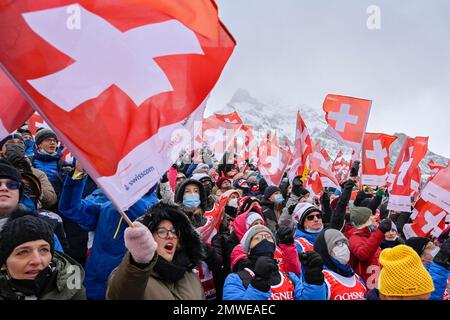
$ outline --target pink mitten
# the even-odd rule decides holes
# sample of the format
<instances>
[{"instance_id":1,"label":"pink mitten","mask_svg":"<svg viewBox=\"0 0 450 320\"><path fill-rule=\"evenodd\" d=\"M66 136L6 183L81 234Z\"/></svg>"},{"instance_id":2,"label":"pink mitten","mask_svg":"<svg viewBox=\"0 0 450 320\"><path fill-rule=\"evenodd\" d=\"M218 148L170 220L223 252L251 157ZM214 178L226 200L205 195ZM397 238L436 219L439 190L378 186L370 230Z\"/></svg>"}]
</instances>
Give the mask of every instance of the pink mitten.
<instances>
[{"instance_id":1,"label":"pink mitten","mask_svg":"<svg viewBox=\"0 0 450 320\"><path fill-rule=\"evenodd\" d=\"M149 263L152 259L156 251L157 245L149 229L138 221L132 223L134 227L127 227L124 234L125 246L129 251L135 261L142 264Z\"/></svg>"}]
</instances>

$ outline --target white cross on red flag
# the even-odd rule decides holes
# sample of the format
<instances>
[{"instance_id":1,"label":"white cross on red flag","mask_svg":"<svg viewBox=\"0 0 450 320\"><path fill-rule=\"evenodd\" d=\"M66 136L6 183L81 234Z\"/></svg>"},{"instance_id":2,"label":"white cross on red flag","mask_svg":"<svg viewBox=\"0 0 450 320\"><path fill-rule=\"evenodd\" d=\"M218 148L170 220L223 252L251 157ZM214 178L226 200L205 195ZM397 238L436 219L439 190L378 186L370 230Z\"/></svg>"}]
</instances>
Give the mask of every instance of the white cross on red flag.
<instances>
[{"instance_id":1,"label":"white cross on red flag","mask_svg":"<svg viewBox=\"0 0 450 320\"><path fill-rule=\"evenodd\" d=\"M20 0L0 5L0 22L9 22L0 29L0 62L28 95L32 105L40 114L118 208L125 209L132 205L148 191L179 156L174 151L186 135L192 135L193 123L203 118L206 98L216 83L236 44L234 40L220 21L215 3L211 0L181 1L154 0L148 1L119 0L115 1L77 0ZM79 15L78 23L72 23L71 11Z\"/></svg>"},{"instance_id":2,"label":"white cross on red flag","mask_svg":"<svg viewBox=\"0 0 450 320\"><path fill-rule=\"evenodd\" d=\"M234 144L236 135L239 133L243 124L227 122L219 119L215 113L207 118L203 119L202 126L202 135L197 137L197 142L201 142L203 146L208 146L214 154L217 160L221 160L223 156L226 151L233 147L232 153L234 154Z\"/></svg>"},{"instance_id":3,"label":"white cross on red flag","mask_svg":"<svg viewBox=\"0 0 450 320\"><path fill-rule=\"evenodd\" d=\"M279 144L273 140L265 140L261 142L258 163L259 170L269 186L278 186L280 183L290 161L291 153L287 150L280 147Z\"/></svg>"},{"instance_id":4,"label":"white cross on red flag","mask_svg":"<svg viewBox=\"0 0 450 320\"><path fill-rule=\"evenodd\" d=\"M362 169L361 182L363 185L378 186L382 186L386 185L386 181L388 176L389 152L390 145L397 139L397 137L385 134L375 133L366 133L364 137L362 153Z\"/></svg>"},{"instance_id":5,"label":"white cross on red flag","mask_svg":"<svg viewBox=\"0 0 450 320\"><path fill-rule=\"evenodd\" d=\"M227 114L221 114L215 113L215 116L220 120L225 122L239 124L243 124L243 122L239 115L235 110L233 113Z\"/></svg>"},{"instance_id":6,"label":"white cross on red flag","mask_svg":"<svg viewBox=\"0 0 450 320\"><path fill-rule=\"evenodd\" d=\"M28 128L31 132L31 133L35 135L38 129L41 128L50 128L48 125L39 114L35 112L28 120Z\"/></svg>"},{"instance_id":7,"label":"white cross on red flag","mask_svg":"<svg viewBox=\"0 0 450 320\"><path fill-rule=\"evenodd\" d=\"M418 200L410 217L414 221L411 223L405 224L403 228L403 232L406 238L415 237L431 237L429 236L438 237L445 228L445 220L448 214L449 213L438 206L421 198Z\"/></svg>"},{"instance_id":8,"label":"white cross on red flag","mask_svg":"<svg viewBox=\"0 0 450 320\"><path fill-rule=\"evenodd\" d=\"M25 123L26 120L32 115L34 111L24 98L20 92L2 70L0 68L0 140L4 138Z\"/></svg>"},{"instance_id":9,"label":"white cross on red flag","mask_svg":"<svg viewBox=\"0 0 450 320\"><path fill-rule=\"evenodd\" d=\"M336 176L332 170L332 162L326 150L320 147L320 143L318 141L313 147L313 152L310 157L310 171L314 173L314 171L319 173L321 182L323 187L328 187L335 188L340 190L339 183Z\"/></svg>"},{"instance_id":10,"label":"white cross on red flag","mask_svg":"<svg viewBox=\"0 0 450 320\"><path fill-rule=\"evenodd\" d=\"M367 125L371 107L371 100L368 100L332 94L328 94L325 99L323 105L323 109L326 113L326 119L328 126L326 132L341 142L349 146L358 153L360 152L363 138Z\"/></svg>"},{"instance_id":11,"label":"white cross on red flag","mask_svg":"<svg viewBox=\"0 0 450 320\"><path fill-rule=\"evenodd\" d=\"M412 138L408 137L405 142L399 155L391 177L395 177L390 187L388 209L391 210L407 212L411 212L411 195L413 192L411 185L412 177L416 168L425 156L428 150L428 137L420 137Z\"/></svg>"},{"instance_id":12,"label":"white cross on red flag","mask_svg":"<svg viewBox=\"0 0 450 320\"><path fill-rule=\"evenodd\" d=\"M295 134L294 150L292 160L291 170L289 172L289 179L291 182L298 175L302 175L306 166L308 157L313 152L312 145L312 141L310 135L306 126L301 116L300 112L297 112L296 135Z\"/></svg>"}]
</instances>

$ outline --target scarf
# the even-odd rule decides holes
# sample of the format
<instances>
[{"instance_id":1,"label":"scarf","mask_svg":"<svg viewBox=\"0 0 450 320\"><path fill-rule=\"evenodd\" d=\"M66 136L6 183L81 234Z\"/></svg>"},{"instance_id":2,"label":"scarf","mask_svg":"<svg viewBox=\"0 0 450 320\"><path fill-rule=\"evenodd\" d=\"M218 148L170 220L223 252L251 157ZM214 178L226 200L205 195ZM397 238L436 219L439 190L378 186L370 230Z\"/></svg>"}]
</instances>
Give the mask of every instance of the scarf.
<instances>
[{"instance_id":1,"label":"scarf","mask_svg":"<svg viewBox=\"0 0 450 320\"><path fill-rule=\"evenodd\" d=\"M181 279L188 270L192 269L192 263L184 252L177 252L173 258L172 262L169 262L160 256L158 256L158 259L154 267L154 271L165 281L170 282L175 282Z\"/></svg>"}]
</instances>

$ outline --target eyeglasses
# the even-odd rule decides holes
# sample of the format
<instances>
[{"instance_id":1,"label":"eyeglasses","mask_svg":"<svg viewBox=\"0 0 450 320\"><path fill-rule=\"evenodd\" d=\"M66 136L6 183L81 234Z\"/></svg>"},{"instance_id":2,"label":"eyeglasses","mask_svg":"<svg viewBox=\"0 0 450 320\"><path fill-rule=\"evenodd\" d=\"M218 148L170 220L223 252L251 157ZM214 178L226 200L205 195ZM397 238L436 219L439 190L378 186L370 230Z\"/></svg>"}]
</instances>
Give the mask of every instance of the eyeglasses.
<instances>
[{"instance_id":1,"label":"eyeglasses","mask_svg":"<svg viewBox=\"0 0 450 320\"><path fill-rule=\"evenodd\" d=\"M18 190L20 188L21 184L19 182L11 180L5 182L4 181L0 181L0 186L4 185L10 190Z\"/></svg>"},{"instance_id":2,"label":"eyeglasses","mask_svg":"<svg viewBox=\"0 0 450 320\"><path fill-rule=\"evenodd\" d=\"M176 230L175 229L169 230L165 228L158 228L156 231L157 236L162 239L167 239L170 233L176 238L180 237L179 236L179 232Z\"/></svg>"},{"instance_id":3,"label":"eyeglasses","mask_svg":"<svg viewBox=\"0 0 450 320\"><path fill-rule=\"evenodd\" d=\"M273 242L273 238L272 235L271 235L267 233L260 233L256 235L252 238L252 239L259 242L260 241L264 240L262 239L267 239L268 241Z\"/></svg>"},{"instance_id":4,"label":"eyeglasses","mask_svg":"<svg viewBox=\"0 0 450 320\"><path fill-rule=\"evenodd\" d=\"M322 214L320 213L316 214L311 214L306 217L307 220L309 221L313 221L316 216L318 220L319 219L322 219Z\"/></svg>"},{"instance_id":5,"label":"eyeglasses","mask_svg":"<svg viewBox=\"0 0 450 320\"><path fill-rule=\"evenodd\" d=\"M58 142L56 139L52 138L48 138L43 140L44 142L53 143L57 144Z\"/></svg>"}]
</instances>

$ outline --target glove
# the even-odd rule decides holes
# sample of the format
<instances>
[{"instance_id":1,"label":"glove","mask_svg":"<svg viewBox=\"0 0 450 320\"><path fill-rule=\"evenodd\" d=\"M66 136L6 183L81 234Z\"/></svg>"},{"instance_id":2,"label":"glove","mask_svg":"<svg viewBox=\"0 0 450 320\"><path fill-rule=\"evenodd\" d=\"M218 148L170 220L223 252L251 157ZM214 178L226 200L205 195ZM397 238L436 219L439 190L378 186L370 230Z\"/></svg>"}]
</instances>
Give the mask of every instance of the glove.
<instances>
[{"instance_id":1,"label":"glove","mask_svg":"<svg viewBox=\"0 0 450 320\"><path fill-rule=\"evenodd\" d=\"M149 229L138 221L132 223L134 227L126 227L124 235L125 245L128 250L136 263L141 264L147 264L151 261L154 256L157 246L157 244L154 239Z\"/></svg>"},{"instance_id":2,"label":"glove","mask_svg":"<svg viewBox=\"0 0 450 320\"><path fill-rule=\"evenodd\" d=\"M167 172L165 172L163 176L162 176L160 181L161 183L165 183L169 181L168 179Z\"/></svg>"},{"instance_id":3,"label":"glove","mask_svg":"<svg viewBox=\"0 0 450 320\"><path fill-rule=\"evenodd\" d=\"M254 269L255 277L251 281L251 285L258 290L263 292L267 292L270 290L270 286L269 282L274 273L278 272L278 267L276 261L272 258L265 256L260 256L257 260Z\"/></svg>"},{"instance_id":4,"label":"glove","mask_svg":"<svg viewBox=\"0 0 450 320\"><path fill-rule=\"evenodd\" d=\"M322 258L320 254L314 251L306 251L308 252L303 252L299 254L299 258L304 272L304 278L307 283L315 285L322 285L324 282L324 277L322 272L323 268L323 262Z\"/></svg>"},{"instance_id":5,"label":"glove","mask_svg":"<svg viewBox=\"0 0 450 320\"><path fill-rule=\"evenodd\" d=\"M439 251L436 255L433 260L433 262L446 268L446 269L450 269L450 238L449 238L442 244Z\"/></svg>"},{"instance_id":6,"label":"glove","mask_svg":"<svg viewBox=\"0 0 450 320\"><path fill-rule=\"evenodd\" d=\"M277 234L279 241L280 244L290 245L294 243L294 235L295 231L293 227L289 225L279 225L279 227L277 231Z\"/></svg>"},{"instance_id":7,"label":"glove","mask_svg":"<svg viewBox=\"0 0 450 320\"><path fill-rule=\"evenodd\" d=\"M356 160L352 163L352 166L350 172L350 177L357 177L358 175L360 163L360 161Z\"/></svg>"},{"instance_id":8,"label":"glove","mask_svg":"<svg viewBox=\"0 0 450 320\"><path fill-rule=\"evenodd\" d=\"M379 223L378 228L381 232L385 233L388 232L392 229L392 221L388 219L384 219Z\"/></svg>"}]
</instances>

